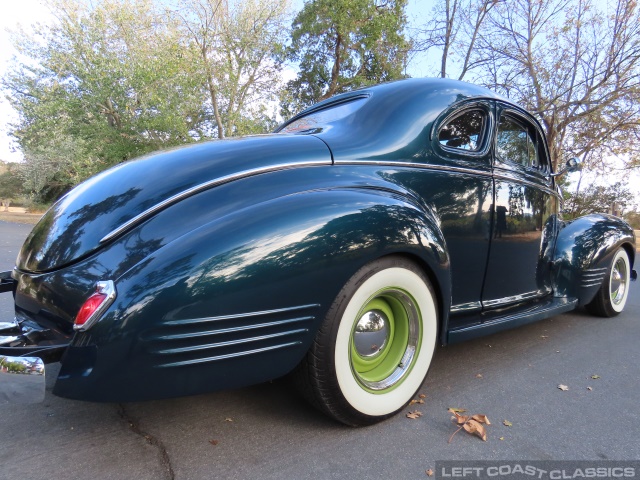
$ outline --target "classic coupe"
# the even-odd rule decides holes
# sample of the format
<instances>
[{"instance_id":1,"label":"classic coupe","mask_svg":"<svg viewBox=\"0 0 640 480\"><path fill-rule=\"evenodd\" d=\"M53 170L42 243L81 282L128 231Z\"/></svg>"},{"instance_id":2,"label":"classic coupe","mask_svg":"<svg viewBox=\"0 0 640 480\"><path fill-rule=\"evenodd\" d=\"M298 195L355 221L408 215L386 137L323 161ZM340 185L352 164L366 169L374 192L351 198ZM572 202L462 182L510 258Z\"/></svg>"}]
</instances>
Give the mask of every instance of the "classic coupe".
<instances>
[{"instance_id":1,"label":"classic coupe","mask_svg":"<svg viewBox=\"0 0 640 480\"><path fill-rule=\"evenodd\" d=\"M77 186L50 208L26 239L12 271L3 273L0 289L14 294L15 317L0 324L0 394L6 401L35 399L26 383L42 378L42 363L62 362L52 393L64 397L92 401L127 402L197 394L263 382L289 374L304 396L321 411L348 425L369 425L397 413L411 400L424 381L436 347L536 321L583 306L596 315L612 318L624 309L634 272L635 235L623 220L604 213L563 221L561 197L541 124L525 110L487 89L446 79L409 79L346 93L318 103L281 125L274 134L200 143L161 152L115 166ZM575 170L576 160L568 160L562 170Z\"/></svg>"}]
</instances>

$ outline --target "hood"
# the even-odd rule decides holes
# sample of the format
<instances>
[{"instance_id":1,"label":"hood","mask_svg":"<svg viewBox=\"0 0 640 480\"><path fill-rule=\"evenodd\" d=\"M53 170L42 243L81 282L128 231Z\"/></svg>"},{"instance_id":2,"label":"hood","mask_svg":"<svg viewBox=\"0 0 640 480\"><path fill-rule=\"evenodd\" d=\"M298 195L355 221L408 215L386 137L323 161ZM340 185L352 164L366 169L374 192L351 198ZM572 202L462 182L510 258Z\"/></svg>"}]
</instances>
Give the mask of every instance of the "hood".
<instances>
[{"instance_id":1,"label":"hood","mask_svg":"<svg viewBox=\"0 0 640 480\"><path fill-rule=\"evenodd\" d=\"M214 187L218 179L242 177L243 173L254 174L273 169L312 164L331 164L331 154L324 142L312 136L278 134L205 142L161 152L118 165L80 184L53 205L31 232L21 250L16 265L21 271L42 272L55 270L88 256L105 244L105 237L145 212L145 220L185 192L193 189Z\"/></svg>"}]
</instances>

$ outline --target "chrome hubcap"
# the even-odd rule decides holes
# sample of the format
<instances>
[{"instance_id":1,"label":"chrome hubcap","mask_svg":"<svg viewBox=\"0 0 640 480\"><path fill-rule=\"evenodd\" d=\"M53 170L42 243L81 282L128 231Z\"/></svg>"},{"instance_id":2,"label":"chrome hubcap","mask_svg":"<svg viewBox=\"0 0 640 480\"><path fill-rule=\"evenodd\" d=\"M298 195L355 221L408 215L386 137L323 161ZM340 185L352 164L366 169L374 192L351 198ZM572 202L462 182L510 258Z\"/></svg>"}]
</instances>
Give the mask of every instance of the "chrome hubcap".
<instances>
[{"instance_id":1,"label":"chrome hubcap","mask_svg":"<svg viewBox=\"0 0 640 480\"><path fill-rule=\"evenodd\" d=\"M365 358L371 358L379 355L386 345L389 338L389 318L380 310L372 310L363 314L359 321L357 322L353 336L355 348L358 354Z\"/></svg>"},{"instance_id":2,"label":"chrome hubcap","mask_svg":"<svg viewBox=\"0 0 640 480\"><path fill-rule=\"evenodd\" d=\"M400 383L410 371L418 354L418 347L422 333L422 324L419 311L412 297L403 290L390 287L380 291L365 304L353 327L351 341L351 367L357 381L367 390L382 393Z\"/></svg>"},{"instance_id":3,"label":"chrome hubcap","mask_svg":"<svg viewBox=\"0 0 640 480\"><path fill-rule=\"evenodd\" d=\"M623 301L627 286L627 277L628 277L626 264L623 259L619 258L616 262L611 273L610 286L610 292L611 300L614 304L619 305Z\"/></svg>"}]
</instances>

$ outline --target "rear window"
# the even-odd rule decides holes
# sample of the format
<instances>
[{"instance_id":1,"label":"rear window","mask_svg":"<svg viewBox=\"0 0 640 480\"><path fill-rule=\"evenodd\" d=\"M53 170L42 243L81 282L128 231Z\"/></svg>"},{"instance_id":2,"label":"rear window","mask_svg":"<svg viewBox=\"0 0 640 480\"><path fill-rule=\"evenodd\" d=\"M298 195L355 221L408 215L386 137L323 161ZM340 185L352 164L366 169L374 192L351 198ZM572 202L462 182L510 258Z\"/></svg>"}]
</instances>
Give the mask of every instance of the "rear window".
<instances>
[{"instance_id":1,"label":"rear window","mask_svg":"<svg viewBox=\"0 0 640 480\"><path fill-rule=\"evenodd\" d=\"M317 111L311 112L309 114L295 120L283 128L279 133L294 133L314 129L334 122L350 115L362 106L367 99L366 97L360 97L352 100L332 105L328 105L327 107Z\"/></svg>"}]
</instances>

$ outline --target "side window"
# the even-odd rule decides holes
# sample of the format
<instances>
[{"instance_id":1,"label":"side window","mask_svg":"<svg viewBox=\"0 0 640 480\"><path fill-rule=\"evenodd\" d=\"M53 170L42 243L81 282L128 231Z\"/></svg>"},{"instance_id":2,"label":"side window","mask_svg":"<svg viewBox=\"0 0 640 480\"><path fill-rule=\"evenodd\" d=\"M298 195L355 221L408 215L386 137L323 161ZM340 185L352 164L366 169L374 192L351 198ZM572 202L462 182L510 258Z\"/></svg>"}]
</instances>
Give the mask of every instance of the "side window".
<instances>
[{"instance_id":1,"label":"side window","mask_svg":"<svg viewBox=\"0 0 640 480\"><path fill-rule=\"evenodd\" d=\"M479 109L475 109L466 111L448 121L438 132L438 141L442 146L469 151L478 151L482 145L484 127L486 120L486 115L484 111Z\"/></svg>"},{"instance_id":2,"label":"side window","mask_svg":"<svg viewBox=\"0 0 640 480\"><path fill-rule=\"evenodd\" d=\"M509 161L530 168L539 168L539 163L538 146L537 146L535 130L521 121L507 115L501 115L498 128L496 147L496 152L499 159L503 161Z\"/></svg>"}]
</instances>

